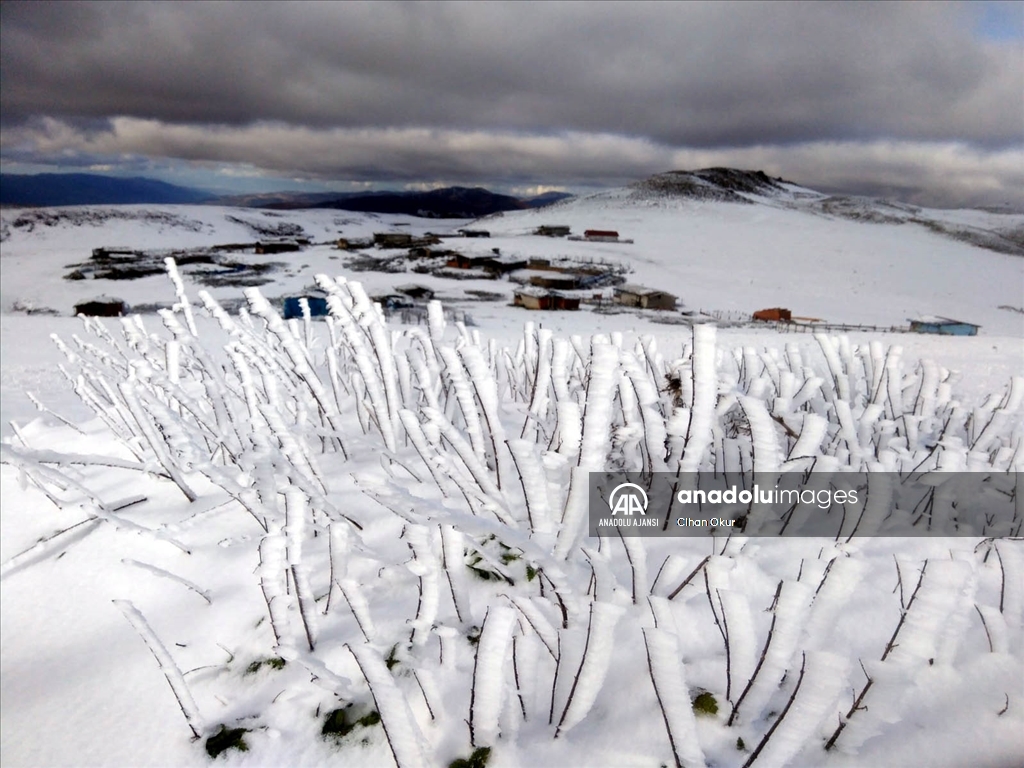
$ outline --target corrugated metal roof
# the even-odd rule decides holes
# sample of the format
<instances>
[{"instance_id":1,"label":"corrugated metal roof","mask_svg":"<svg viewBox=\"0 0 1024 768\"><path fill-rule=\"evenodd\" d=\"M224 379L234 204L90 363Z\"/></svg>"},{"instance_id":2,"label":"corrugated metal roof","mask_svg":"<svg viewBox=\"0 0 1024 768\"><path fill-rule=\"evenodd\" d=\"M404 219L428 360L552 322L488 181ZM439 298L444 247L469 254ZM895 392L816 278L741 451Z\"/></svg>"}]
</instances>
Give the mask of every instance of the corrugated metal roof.
<instances>
[{"instance_id":1,"label":"corrugated metal roof","mask_svg":"<svg viewBox=\"0 0 1024 768\"><path fill-rule=\"evenodd\" d=\"M912 322L935 325L967 325L975 327L980 327L979 325L965 321L934 315L923 315L916 318L908 318Z\"/></svg>"},{"instance_id":2,"label":"corrugated metal roof","mask_svg":"<svg viewBox=\"0 0 1024 768\"><path fill-rule=\"evenodd\" d=\"M661 294L672 296L672 294L661 290L635 284L621 284L623 285L616 286L614 290L617 292L629 293L642 296L646 295Z\"/></svg>"}]
</instances>

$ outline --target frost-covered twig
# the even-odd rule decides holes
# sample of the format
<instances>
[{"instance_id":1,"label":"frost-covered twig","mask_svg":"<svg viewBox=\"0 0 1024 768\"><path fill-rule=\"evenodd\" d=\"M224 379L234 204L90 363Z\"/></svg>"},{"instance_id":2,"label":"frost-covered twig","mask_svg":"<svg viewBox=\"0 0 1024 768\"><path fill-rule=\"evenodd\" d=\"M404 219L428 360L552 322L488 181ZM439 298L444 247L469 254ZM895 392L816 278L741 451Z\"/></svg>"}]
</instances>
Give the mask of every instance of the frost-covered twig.
<instances>
[{"instance_id":1,"label":"frost-covered twig","mask_svg":"<svg viewBox=\"0 0 1024 768\"><path fill-rule=\"evenodd\" d=\"M663 718L677 768L701 768L706 764L700 745L693 709L687 693L688 689L675 636L665 630L645 628L643 632L646 648L649 673Z\"/></svg>"},{"instance_id":2,"label":"frost-covered twig","mask_svg":"<svg viewBox=\"0 0 1024 768\"><path fill-rule=\"evenodd\" d=\"M195 738L199 738L204 729L203 720L179 668L163 644L153 631L143 615L130 600L114 600L113 602L122 612L132 626L145 642L156 659L161 670L164 674Z\"/></svg>"},{"instance_id":3,"label":"frost-covered twig","mask_svg":"<svg viewBox=\"0 0 1024 768\"><path fill-rule=\"evenodd\" d=\"M582 721L593 705L604 681L612 655L614 629L622 613L621 607L608 603L593 602L590 606L590 619L587 630L586 641L579 667L576 671L555 734L556 738Z\"/></svg>"},{"instance_id":4,"label":"frost-covered twig","mask_svg":"<svg viewBox=\"0 0 1024 768\"><path fill-rule=\"evenodd\" d=\"M98 517L90 517L40 540L32 546L22 551L3 562L0 566L0 578L4 578L12 573L38 561L59 549L63 549L80 540L93 531L101 521Z\"/></svg>"},{"instance_id":5,"label":"frost-covered twig","mask_svg":"<svg viewBox=\"0 0 1024 768\"><path fill-rule=\"evenodd\" d=\"M759 756L777 729L783 722L790 710L803 682L806 665L806 654L804 654L800 670L799 676L793 691L785 706L772 725L752 752L748 759L744 763L742 768L749 768Z\"/></svg>"},{"instance_id":6,"label":"frost-covered twig","mask_svg":"<svg viewBox=\"0 0 1024 768\"><path fill-rule=\"evenodd\" d=\"M422 735L409 708L405 697L396 684L384 660L376 650L369 646L344 645L352 653L368 685L377 707L388 743L398 768L428 768L431 764L425 753Z\"/></svg>"},{"instance_id":7,"label":"frost-covered twig","mask_svg":"<svg viewBox=\"0 0 1024 768\"><path fill-rule=\"evenodd\" d=\"M498 737L498 722L504 696L505 682L504 666L513 629L516 622L515 613L508 606L492 606L486 614L477 645L470 696L470 708L469 729L471 746L492 745Z\"/></svg>"},{"instance_id":8,"label":"frost-covered twig","mask_svg":"<svg viewBox=\"0 0 1024 768\"><path fill-rule=\"evenodd\" d=\"M910 610L920 591L929 561L925 559L917 584L906 605L902 609L900 619L880 659L884 662L896 645L896 641L906 621ZM825 750L831 750L846 727L851 717L858 711L863 708L863 702L868 692L874 684L874 678L867 676L867 681L848 711L828 740L825 745Z\"/></svg>"},{"instance_id":9,"label":"frost-covered twig","mask_svg":"<svg viewBox=\"0 0 1024 768\"><path fill-rule=\"evenodd\" d=\"M694 568L686 578L671 592L667 595L667 599L670 600L674 599L708 563L710 560L711 556L709 555L703 558Z\"/></svg>"},{"instance_id":10,"label":"frost-covered twig","mask_svg":"<svg viewBox=\"0 0 1024 768\"><path fill-rule=\"evenodd\" d=\"M129 558L126 558L121 560L125 564L135 566L161 577L170 579L184 586L197 594L205 600L208 605L212 603L209 593L194 583L184 578L158 567Z\"/></svg>"}]
</instances>

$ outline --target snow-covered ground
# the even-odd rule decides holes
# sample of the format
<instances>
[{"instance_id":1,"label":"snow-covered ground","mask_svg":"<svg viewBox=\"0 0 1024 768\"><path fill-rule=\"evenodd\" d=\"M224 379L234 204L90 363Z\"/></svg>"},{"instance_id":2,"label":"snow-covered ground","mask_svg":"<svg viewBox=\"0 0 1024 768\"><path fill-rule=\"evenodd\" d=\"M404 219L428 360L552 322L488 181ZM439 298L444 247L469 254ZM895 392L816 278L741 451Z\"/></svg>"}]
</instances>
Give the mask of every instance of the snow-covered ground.
<instances>
[{"instance_id":1,"label":"snow-covered ground","mask_svg":"<svg viewBox=\"0 0 1024 768\"><path fill-rule=\"evenodd\" d=\"M593 431L601 411L585 342L545 405L523 389L561 339L607 335L618 358L656 341L649 365L654 386L698 346L689 326L656 323L657 313L531 312L511 307L510 282L345 270L350 255L327 243L378 231L443 232L466 223L341 212L144 206L3 212L0 251L0 404L6 453L1 488L2 761L6 765L199 765L209 760L203 746L219 724L247 729L248 753L230 749L218 759L237 765L446 764L489 745L489 766L662 765L920 766L1015 766L1024 763L1024 553L1019 540L868 538L844 542L801 539L643 540L640 550L569 536L571 463L598 466L608 451L630 457L628 398L616 402L603 431ZM279 490L282 526L304 463L266 413L217 437L238 456L237 474L219 486L201 471L194 441L176 442L194 502L162 475L170 470L141 437L121 442L67 386L56 366L70 365L48 336L92 338L70 314L73 303L108 293L140 306L176 302L166 275L127 281L64 280L67 264L86 261L95 246L168 249L252 241L280 225L298 225L316 244L300 252L238 259L286 263L260 291L270 299L301 293L319 273L359 280L370 295L415 281L469 315L481 346L452 326L431 329L434 350L453 397L432 413L415 370L393 373L408 414L387 438L391 390L358 406L336 393L347 459L312 434L316 411L289 410L294 384L279 391L296 443L309 446L325 491L306 486L300 495L318 511L269 534L223 489L232 483ZM868 343L902 347L900 387L915 393L935 370L933 416L923 412L920 437L905 437L906 462L931 450L926 433L970 413L993 414L1011 378L1024 376L1024 315L1001 308L1024 306L1024 259L966 245L914 224L863 223L782 207L670 200L630 202L624 193L608 193L539 210L508 213L473 224L493 237L445 241L464 252L606 260L630 266L632 281L676 293L687 308L744 312L775 306L835 322L890 326L919 314L939 314L982 325L976 338L856 333L848 337L856 360L869 360ZM774 384L733 376L733 349L793 349L818 373L827 372L822 343L809 335L723 327L713 343L720 395L764 399ZM150 313L141 322L162 340L120 345L134 372L124 397L146 397L152 370L173 370L160 318ZM125 603L135 605L184 677L169 676L196 701L191 711L198 741ZM181 379L195 386L207 364L227 364L226 335L203 315L196 319L212 363L191 355L194 344L183 336ZM1024 420L1009 395L996 442L985 451L992 462L1019 461ZM633 244L575 242L531 236L540 223L618 231ZM437 433L448 423L486 465L456 490L443 478L465 474ZM349 702L355 719L378 710L384 726L369 721L338 741L320 736L326 714ZM353 351L349 386L388 385L386 356L359 368ZM523 516L528 486L549 500L550 528ZM310 358L324 377L328 341L324 323L314 322ZM395 350L416 349L428 326L393 326ZM571 454L571 402L585 405L582 440ZM730 678L713 608L723 612L731 632ZM523 486L491 488L492 475L516 467ZM276 625L264 596L276 588L289 608ZM986 226L995 215L949 212L949 222ZM715 699L718 714L695 713L690 701L705 690ZM971 427L941 444L950 457L965 449ZM307 578L316 628L299 618ZM220 302L241 298L241 287L207 289ZM35 410L25 390L77 428ZM478 348L497 385L491 394L475 357ZM822 749L843 716L850 718L832 750ZM457 370L479 387L460 400ZM353 305L369 340L376 321ZM474 301L473 290L502 293L503 301ZM695 569L700 575L670 600L670 591ZM197 316L199 287L183 272ZM61 509L33 484L47 479ZM672 405L660 392L647 415ZM344 515L364 525L359 533L340 524ZM484 512L507 503L509 520ZM515 581L479 579L479 568ZM770 631L778 643L758 662ZM638 578L652 595L634 600ZM467 550L465 569L446 562ZM259 401L276 397L255 383ZM851 397L856 419L866 404Z\"/></svg>"}]
</instances>

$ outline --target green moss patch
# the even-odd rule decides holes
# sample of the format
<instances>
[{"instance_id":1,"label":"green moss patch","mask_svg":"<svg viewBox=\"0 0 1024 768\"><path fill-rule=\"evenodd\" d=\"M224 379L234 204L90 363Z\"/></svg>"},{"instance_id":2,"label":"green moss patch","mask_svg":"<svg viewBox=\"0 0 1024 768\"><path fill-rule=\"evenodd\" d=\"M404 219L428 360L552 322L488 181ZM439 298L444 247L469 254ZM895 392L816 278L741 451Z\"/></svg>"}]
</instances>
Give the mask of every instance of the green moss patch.
<instances>
[{"instance_id":1,"label":"green moss patch","mask_svg":"<svg viewBox=\"0 0 1024 768\"><path fill-rule=\"evenodd\" d=\"M284 668L287 662L283 658L275 657L267 657L269 658L259 659L254 661L247 666L245 674L250 675L256 674L264 667L269 667L275 670L279 670Z\"/></svg>"},{"instance_id":2,"label":"green moss patch","mask_svg":"<svg viewBox=\"0 0 1024 768\"><path fill-rule=\"evenodd\" d=\"M243 737L248 731L243 728L228 728L222 724L217 732L206 739L205 749L211 758L216 758L222 753L230 749L236 749L243 752L248 752L248 746Z\"/></svg>"},{"instance_id":3,"label":"green moss patch","mask_svg":"<svg viewBox=\"0 0 1024 768\"><path fill-rule=\"evenodd\" d=\"M719 710L719 706L715 698L711 693L705 691L698 694L693 700L692 707L696 715L701 716L714 716L718 714Z\"/></svg>"},{"instance_id":4,"label":"green moss patch","mask_svg":"<svg viewBox=\"0 0 1024 768\"><path fill-rule=\"evenodd\" d=\"M358 728L368 728L380 724L381 720L379 713L374 710L358 718L354 718L350 704L349 706L333 710L327 716L322 727L321 733L325 738L329 737L340 740Z\"/></svg>"},{"instance_id":5,"label":"green moss patch","mask_svg":"<svg viewBox=\"0 0 1024 768\"><path fill-rule=\"evenodd\" d=\"M474 750L469 758L459 758L453 761L449 764L448 768L485 768L491 753L491 747L481 747Z\"/></svg>"}]
</instances>

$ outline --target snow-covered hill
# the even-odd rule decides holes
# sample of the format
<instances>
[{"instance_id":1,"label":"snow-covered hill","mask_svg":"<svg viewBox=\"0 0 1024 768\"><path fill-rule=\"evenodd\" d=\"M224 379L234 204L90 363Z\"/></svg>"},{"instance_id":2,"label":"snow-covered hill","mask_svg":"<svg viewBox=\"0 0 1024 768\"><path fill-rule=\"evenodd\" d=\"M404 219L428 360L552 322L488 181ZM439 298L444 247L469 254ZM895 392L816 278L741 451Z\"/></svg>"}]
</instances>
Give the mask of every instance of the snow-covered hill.
<instances>
[{"instance_id":1,"label":"snow-covered hill","mask_svg":"<svg viewBox=\"0 0 1024 768\"><path fill-rule=\"evenodd\" d=\"M205 765L216 748L237 739L219 760L235 765L641 766L1012 766L1024 753L1022 541L1010 539L907 537L601 539L585 535L586 470L700 468L716 475L752 466L920 471L987 467L1003 481L1020 465L1024 346L1021 307L1024 260L948 238L918 224L857 220L812 210L815 194L771 179L752 204L622 190L474 222L492 237L444 241L464 253L615 261L631 268L630 280L679 294L688 308L742 312L775 305L834 321L893 325L920 311L981 323L977 338L856 334L848 339L656 323L679 313L530 312L510 306L511 282L419 274L399 255L339 252L330 242L380 231L422 233L467 223L334 212L158 206L2 211L0 283L3 442L0 562L4 765ZM196 327L164 274L128 280L64 279L99 246L171 252L275 237L307 237L313 243L297 253L232 253L236 265L277 262L259 290L270 299L300 293L321 273L360 282L321 280L335 307L332 323L282 324L256 292L248 295L253 322L209 318L197 298L203 271L181 269ZM412 281L426 285L471 315L476 327L447 324L435 304L427 326L385 325L367 297ZM115 293L147 314L101 325L68 316L75 301ZM615 230L634 243L573 241L532 235L539 224ZM927 509L957 521L969 508L939 495ZM947 212L950 223L1007 222L989 213ZM240 285L206 287L223 303L240 300ZM883 509L875 497L839 525ZM37 415L23 391L30 388L51 411ZM57 365L64 364L84 398L72 394ZM55 331L69 344L70 360L47 337Z\"/></svg>"},{"instance_id":2,"label":"snow-covered hill","mask_svg":"<svg viewBox=\"0 0 1024 768\"><path fill-rule=\"evenodd\" d=\"M701 188L743 199L752 204L708 200L675 191L651 190L649 183L570 200L538 211L507 213L484 220L493 232L508 236L528 233L541 223L571 225L576 233L588 229L610 229L636 242L632 245L559 243L559 253L586 252L628 261L635 269L635 281L679 294L689 307L747 311L783 305L798 315L842 322L876 325L901 325L910 317L927 314L951 317L982 325L984 334L1024 336L1022 317L999 306L1024 306L1024 259L1012 254L995 252L940 233L938 229L972 228L1000 239L1005 233L1024 232L1024 215L996 214L980 211L924 211L864 200L831 198L781 182L758 195L705 185Z\"/></svg>"},{"instance_id":3,"label":"snow-covered hill","mask_svg":"<svg viewBox=\"0 0 1024 768\"><path fill-rule=\"evenodd\" d=\"M637 186L575 199L542 209L506 213L482 219L477 225L491 230L492 238L448 243L466 253L488 253L495 247L508 256L602 259L623 263L634 269L630 281L672 292L690 309L724 310L748 314L760 308L782 306L796 314L832 322L884 326L905 325L908 317L939 314L980 325L985 336L1024 336L1022 315L1000 307L1024 306L1024 259L976 246L939 232L939 227L978 230L997 238L1024 229L1024 216L971 211L927 211L873 202L830 198L777 181L755 197L748 186L712 188L755 203L745 204L693 198L675 191L652 193L649 181ZM453 231L466 222L316 210L286 212L185 206L3 210L1 227L4 279L0 289L0 310L10 312L16 303L68 313L74 303L100 293L116 293L133 305L158 301L163 287L160 278L94 284L63 281L67 265L87 259L94 247L186 248L301 234L317 243L329 243L339 236L364 237L376 231ZM316 271L344 272L347 256L324 244L271 259L285 264L268 291L286 293L310 284ZM531 236L534 229L544 223L570 225L577 234L586 229L614 229L634 244L576 242ZM457 298L468 288L512 293L508 284L462 285L426 280L444 295ZM409 280L410 275L386 277L370 271L360 276L373 291Z\"/></svg>"}]
</instances>

